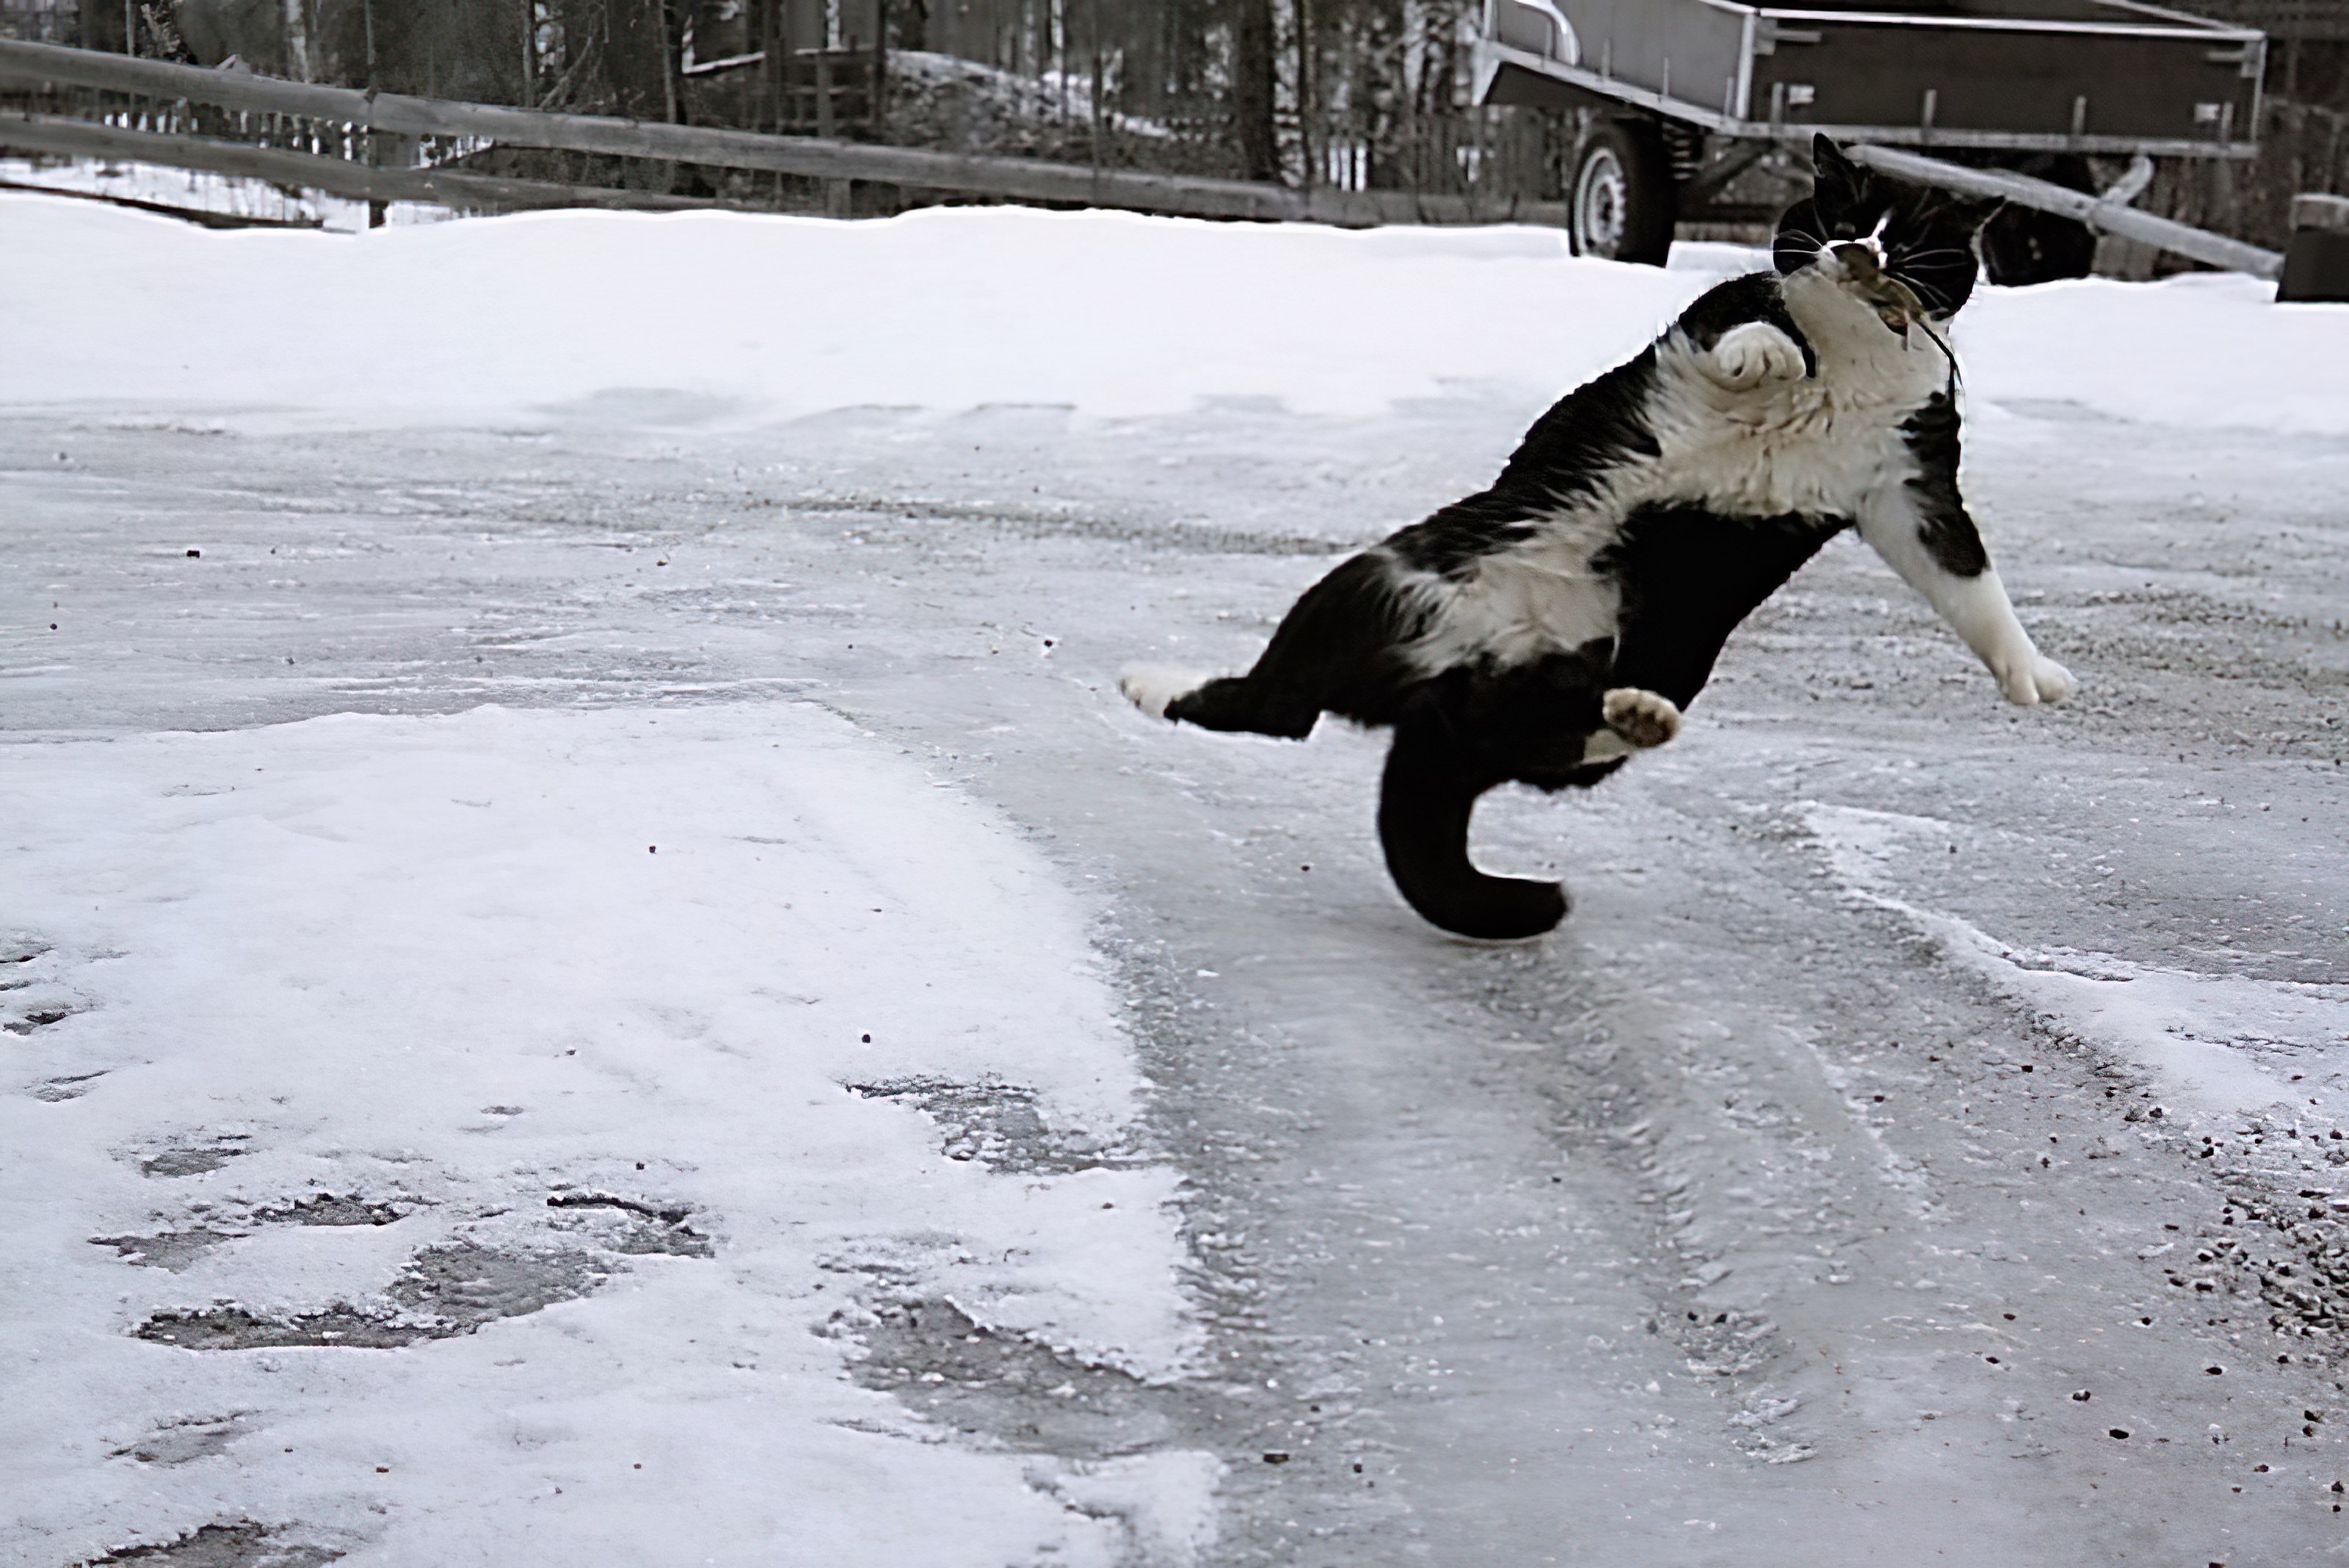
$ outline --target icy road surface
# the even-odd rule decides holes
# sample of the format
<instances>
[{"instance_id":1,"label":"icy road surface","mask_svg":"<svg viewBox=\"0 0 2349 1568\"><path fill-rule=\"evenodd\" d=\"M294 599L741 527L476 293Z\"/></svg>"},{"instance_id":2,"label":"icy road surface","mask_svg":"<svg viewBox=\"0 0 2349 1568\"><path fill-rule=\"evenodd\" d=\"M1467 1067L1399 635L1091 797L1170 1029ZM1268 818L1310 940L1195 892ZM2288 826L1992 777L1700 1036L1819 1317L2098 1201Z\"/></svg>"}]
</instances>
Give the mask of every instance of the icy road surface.
<instances>
[{"instance_id":1,"label":"icy road surface","mask_svg":"<svg viewBox=\"0 0 2349 1568\"><path fill-rule=\"evenodd\" d=\"M747 429L691 397L626 393L472 430L303 431L168 410L6 414L0 857L6 1244L5 1550L41 1568L179 1541L158 1563L850 1563L2272 1564L2339 1561L2349 1264L2349 845L2344 845L2349 459L2337 438L2131 422L2073 401L1977 400L1968 482L2027 624L2084 687L2069 708L2018 711L1880 564L1841 540L1742 630L1681 738L1588 797L1493 796L1479 821L1487 865L1563 875L1578 906L1556 936L1514 949L1451 942L1402 909L1370 833L1379 742L1334 726L1297 746L1149 722L1113 694L1126 659L1243 664L1292 597L1344 551L1484 481L1531 411L1518 394L1467 386L1379 413L1315 416L1250 400L1109 420L1044 407L836 411ZM318 1015L369 1026L270 1051Z\"/></svg>"}]
</instances>

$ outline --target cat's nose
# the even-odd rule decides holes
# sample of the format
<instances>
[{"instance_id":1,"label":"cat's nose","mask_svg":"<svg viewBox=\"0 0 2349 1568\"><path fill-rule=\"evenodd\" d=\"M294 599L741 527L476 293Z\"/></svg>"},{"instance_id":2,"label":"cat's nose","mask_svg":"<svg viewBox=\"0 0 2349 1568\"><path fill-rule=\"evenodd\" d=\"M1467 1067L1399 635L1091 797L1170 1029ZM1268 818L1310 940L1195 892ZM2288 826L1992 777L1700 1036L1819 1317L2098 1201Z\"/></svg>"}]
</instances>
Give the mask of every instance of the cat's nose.
<instances>
[{"instance_id":1,"label":"cat's nose","mask_svg":"<svg viewBox=\"0 0 2349 1568\"><path fill-rule=\"evenodd\" d=\"M1839 244L1832 247L1847 277L1861 282L1871 282L1879 275L1880 270L1877 254L1871 246L1857 242Z\"/></svg>"}]
</instances>

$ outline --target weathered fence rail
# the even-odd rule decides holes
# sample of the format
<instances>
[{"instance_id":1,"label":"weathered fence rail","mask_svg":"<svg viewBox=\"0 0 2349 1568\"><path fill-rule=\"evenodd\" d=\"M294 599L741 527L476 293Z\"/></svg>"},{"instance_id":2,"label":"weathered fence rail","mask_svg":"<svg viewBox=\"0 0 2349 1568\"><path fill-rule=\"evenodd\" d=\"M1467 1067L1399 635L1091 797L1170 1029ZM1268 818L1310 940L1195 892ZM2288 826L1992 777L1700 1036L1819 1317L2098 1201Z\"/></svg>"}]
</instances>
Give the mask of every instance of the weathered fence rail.
<instances>
[{"instance_id":1,"label":"weathered fence rail","mask_svg":"<svg viewBox=\"0 0 2349 1568\"><path fill-rule=\"evenodd\" d=\"M363 133L470 139L506 145L907 188L978 197L1226 219L1302 221L1360 228L1388 223L1564 223L1564 204L1383 190L1295 189L1275 185L534 110L334 88L30 43L0 41L0 87L80 88L332 123ZM725 202L635 190L571 185L434 169L371 167L359 161L40 114L0 115L0 145L43 152L133 159L304 185L351 197L497 207L583 203L651 208L725 206Z\"/></svg>"},{"instance_id":2,"label":"weathered fence rail","mask_svg":"<svg viewBox=\"0 0 2349 1568\"><path fill-rule=\"evenodd\" d=\"M302 187L357 201L419 202L471 209L517 209L567 206L610 206L658 211L724 207L724 202L652 192L515 179L442 168L372 168L361 162L278 148L132 130L59 117L0 117L0 148L66 156L141 161Z\"/></svg>"}]
</instances>

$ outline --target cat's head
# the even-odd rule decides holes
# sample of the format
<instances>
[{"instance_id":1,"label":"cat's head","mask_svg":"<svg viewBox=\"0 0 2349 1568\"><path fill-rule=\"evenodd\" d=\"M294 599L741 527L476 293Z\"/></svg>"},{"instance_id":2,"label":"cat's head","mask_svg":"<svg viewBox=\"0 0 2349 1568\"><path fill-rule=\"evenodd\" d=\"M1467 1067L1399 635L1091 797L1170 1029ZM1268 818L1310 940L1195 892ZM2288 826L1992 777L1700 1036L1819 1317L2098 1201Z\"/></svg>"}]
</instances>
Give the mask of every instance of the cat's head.
<instances>
[{"instance_id":1,"label":"cat's head","mask_svg":"<svg viewBox=\"0 0 2349 1568\"><path fill-rule=\"evenodd\" d=\"M1975 236L2000 205L1892 179L1854 164L1830 138L1821 133L1814 138L1815 188L1812 196L1793 205L1780 220L1773 250L1775 266L1785 276L1816 267L1877 311L1890 327L1899 330L1917 306L1929 320L1945 320L1965 303L1980 273Z\"/></svg>"}]
</instances>

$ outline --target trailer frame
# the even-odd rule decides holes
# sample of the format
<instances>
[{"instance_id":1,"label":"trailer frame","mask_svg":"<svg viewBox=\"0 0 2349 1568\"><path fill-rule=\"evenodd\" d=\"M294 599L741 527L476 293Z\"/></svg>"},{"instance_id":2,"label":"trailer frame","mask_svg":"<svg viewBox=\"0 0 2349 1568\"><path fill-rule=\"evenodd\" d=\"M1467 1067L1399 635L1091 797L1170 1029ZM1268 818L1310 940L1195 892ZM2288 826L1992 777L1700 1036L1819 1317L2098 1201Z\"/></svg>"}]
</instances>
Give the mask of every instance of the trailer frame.
<instances>
[{"instance_id":1,"label":"trailer frame","mask_svg":"<svg viewBox=\"0 0 2349 1568\"><path fill-rule=\"evenodd\" d=\"M1473 57L1473 100L1576 112L1584 124L1566 184L1569 223L1578 251L1661 263L1673 218L1759 215L1702 211L1748 167L1761 162L1800 181L1813 136L1901 153L1901 177L1955 189L1980 189L1979 173L1998 171L2005 201L2025 212L2002 220L2035 260L2006 262L2007 268L2075 276L2095 250L2090 230L2116 231L2207 262L2222 254L2243 265L2271 254L2233 241L2172 223L2149 232L2125 205L2146 183L2142 171L2127 192L2088 183L2086 159L2247 161L2256 157L2266 35L2136 0L1955 0L1964 13L1852 4L1773 5L1742 0L1486 0ZM1830 111L1857 102L1879 109L1906 90L1917 105L1912 119L1841 117ZM1945 121L1935 80L1960 88L1958 113ZM2148 67L2116 84L2110 79L2125 59ZM2010 100L1997 74L2011 61L2018 82ZM1675 91L1674 53L1687 65ZM2096 111L2123 124L2092 127ZM1825 44L1813 57L1792 52Z\"/></svg>"}]
</instances>

